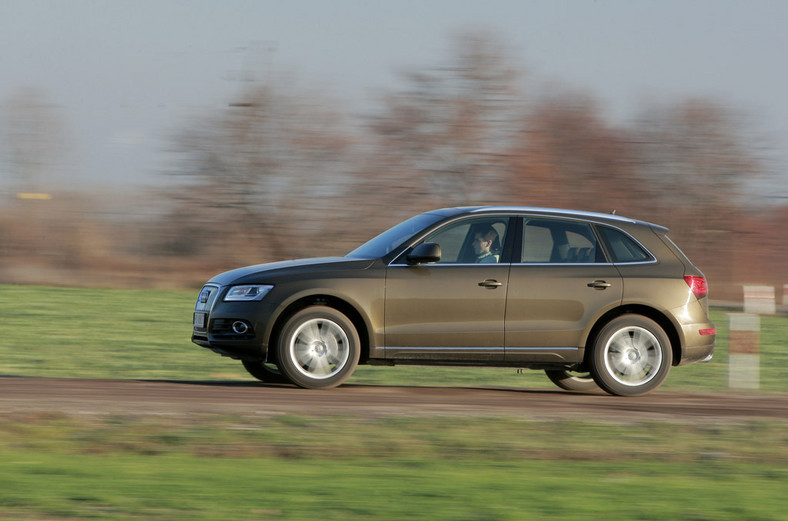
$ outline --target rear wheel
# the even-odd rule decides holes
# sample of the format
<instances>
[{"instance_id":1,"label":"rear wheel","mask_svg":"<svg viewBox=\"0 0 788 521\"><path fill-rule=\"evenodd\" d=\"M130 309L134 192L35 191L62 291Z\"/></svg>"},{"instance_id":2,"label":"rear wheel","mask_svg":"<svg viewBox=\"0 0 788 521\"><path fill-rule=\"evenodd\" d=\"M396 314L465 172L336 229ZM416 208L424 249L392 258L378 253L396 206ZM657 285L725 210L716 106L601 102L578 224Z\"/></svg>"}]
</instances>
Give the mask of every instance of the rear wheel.
<instances>
[{"instance_id":1,"label":"rear wheel","mask_svg":"<svg viewBox=\"0 0 788 521\"><path fill-rule=\"evenodd\" d=\"M551 381L560 388L569 391L588 392L600 389L589 372L581 373L565 370L545 370L546 374Z\"/></svg>"},{"instance_id":2,"label":"rear wheel","mask_svg":"<svg viewBox=\"0 0 788 521\"><path fill-rule=\"evenodd\" d=\"M286 377L275 364L242 360L242 363L247 372L252 376L261 381L269 383L287 383L288 381Z\"/></svg>"},{"instance_id":3,"label":"rear wheel","mask_svg":"<svg viewBox=\"0 0 788 521\"><path fill-rule=\"evenodd\" d=\"M306 388L328 388L340 385L352 374L358 363L360 352L360 341L355 327L345 315L335 309L323 306L315 306L304 309L292 316L286 323L278 339L278 352L281 371L296 385Z\"/></svg>"},{"instance_id":4,"label":"rear wheel","mask_svg":"<svg viewBox=\"0 0 788 521\"><path fill-rule=\"evenodd\" d=\"M663 329L655 321L640 315L629 314L620 316L604 326L595 340L590 360L591 373L596 383L608 393L623 396L633 396L647 393L662 384L669 372L672 361L672 352L669 340Z\"/></svg>"}]
</instances>

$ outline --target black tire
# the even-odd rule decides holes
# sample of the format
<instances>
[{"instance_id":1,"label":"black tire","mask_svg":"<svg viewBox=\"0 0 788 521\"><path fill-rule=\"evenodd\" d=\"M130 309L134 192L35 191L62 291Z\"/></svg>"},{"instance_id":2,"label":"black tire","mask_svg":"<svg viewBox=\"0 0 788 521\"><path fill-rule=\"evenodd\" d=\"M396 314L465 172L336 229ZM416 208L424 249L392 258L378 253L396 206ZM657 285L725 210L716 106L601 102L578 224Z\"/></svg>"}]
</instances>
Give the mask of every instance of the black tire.
<instances>
[{"instance_id":1,"label":"black tire","mask_svg":"<svg viewBox=\"0 0 788 521\"><path fill-rule=\"evenodd\" d=\"M672 362L672 349L667 335L657 323L642 315L628 314L616 318L602 328L594 342L590 359L591 373L597 385L610 394L621 396L632 396L644 394L660 386L668 375Z\"/></svg>"},{"instance_id":2,"label":"black tire","mask_svg":"<svg viewBox=\"0 0 788 521\"><path fill-rule=\"evenodd\" d=\"M546 374L551 381L560 388L568 391L581 392L590 392L600 390L590 373L581 373L564 370L545 370Z\"/></svg>"},{"instance_id":3,"label":"black tire","mask_svg":"<svg viewBox=\"0 0 788 521\"><path fill-rule=\"evenodd\" d=\"M263 382L270 383L290 383L287 378L279 369L275 364L242 360L242 364L248 373L255 378Z\"/></svg>"},{"instance_id":4,"label":"black tire","mask_svg":"<svg viewBox=\"0 0 788 521\"><path fill-rule=\"evenodd\" d=\"M357 331L351 321L342 313L332 308L323 306L313 306L296 313L285 324L277 342L280 369L291 382L303 388L331 388L341 384L353 373L358 363L360 352L360 343Z\"/></svg>"}]
</instances>

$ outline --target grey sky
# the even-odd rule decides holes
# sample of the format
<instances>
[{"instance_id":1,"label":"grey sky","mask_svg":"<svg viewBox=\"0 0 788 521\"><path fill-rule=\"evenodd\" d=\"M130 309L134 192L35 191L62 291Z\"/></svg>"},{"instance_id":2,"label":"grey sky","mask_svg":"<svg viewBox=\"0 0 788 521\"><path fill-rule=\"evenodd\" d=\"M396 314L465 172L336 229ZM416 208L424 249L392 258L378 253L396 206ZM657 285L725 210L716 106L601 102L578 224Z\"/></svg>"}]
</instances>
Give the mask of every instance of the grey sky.
<instances>
[{"instance_id":1,"label":"grey sky","mask_svg":"<svg viewBox=\"0 0 788 521\"><path fill-rule=\"evenodd\" d=\"M647 101L676 101L692 96L710 97L748 115L747 126L763 139L774 170L785 172L788 160L788 72L783 64L788 53L788 1L675 0L649 1L623 0L488 0L482 1L432 0L364 1L360 0L218 1L136 0L132 1L36 0L0 0L0 106L23 87L41 88L55 105L69 133L71 150L58 183L64 185L87 182L112 183L131 178L139 182L153 182L163 166L165 148L175 131L189 122L189 117L225 107L241 89L241 71L283 68L294 73L301 85L320 85L353 110L360 110L397 80L397 72L437 64L447 56L453 32L468 27L487 27L502 36L533 85L557 82L583 90L598 98L612 120L625 120ZM7 176L0 171L0 187Z\"/></svg>"}]
</instances>

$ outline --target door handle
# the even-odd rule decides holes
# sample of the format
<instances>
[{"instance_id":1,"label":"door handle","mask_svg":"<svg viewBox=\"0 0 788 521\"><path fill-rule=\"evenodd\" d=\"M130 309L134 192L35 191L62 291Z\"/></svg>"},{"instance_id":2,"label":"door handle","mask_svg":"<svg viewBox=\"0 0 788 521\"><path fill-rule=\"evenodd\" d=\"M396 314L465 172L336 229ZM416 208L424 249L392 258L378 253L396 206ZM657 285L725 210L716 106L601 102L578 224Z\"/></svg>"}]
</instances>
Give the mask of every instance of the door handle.
<instances>
[{"instance_id":1,"label":"door handle","mask_svg":"<svg viewBox=\"0 0 788 521\"><path fill-rule=\"evenodd\" d=\"M607 282L603 280L597 280L587 284L588 287L593 288L599 290L603 290L607 288L612 286L612 284Z\"/></svg>"},{"instance_id":2,"label":"door handle","mask_svg":"<svg viewBox=\"0 0 788 521\"><path fill-rule=\"evenodd\" d=\"M504 284L493 279L488 279L478 283L478 286L483 287L490 289L494 289L503 285Z\"/></svg>"}]
</instances>

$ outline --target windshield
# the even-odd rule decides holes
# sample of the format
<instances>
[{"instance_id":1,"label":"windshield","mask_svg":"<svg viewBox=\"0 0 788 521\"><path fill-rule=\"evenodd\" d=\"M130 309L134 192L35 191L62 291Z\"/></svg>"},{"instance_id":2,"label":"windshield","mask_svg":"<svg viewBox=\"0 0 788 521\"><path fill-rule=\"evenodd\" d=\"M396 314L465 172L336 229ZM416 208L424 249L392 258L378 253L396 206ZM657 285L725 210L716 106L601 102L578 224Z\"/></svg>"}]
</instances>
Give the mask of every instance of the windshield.
<instances>
[{"instance_id":1,"label":"windshield","mask_svg":"<svg viewBox=\"0 0 788 521\"><path fill-rule=\"evenodd\" d=\"M411 218L395 226L384 232L347 254L348 257L364 258L366 259L381 258L392 251L419 232L440 220L443 219L443 216L430 213L426 213Z\"/></svg>"}]
</instances>

